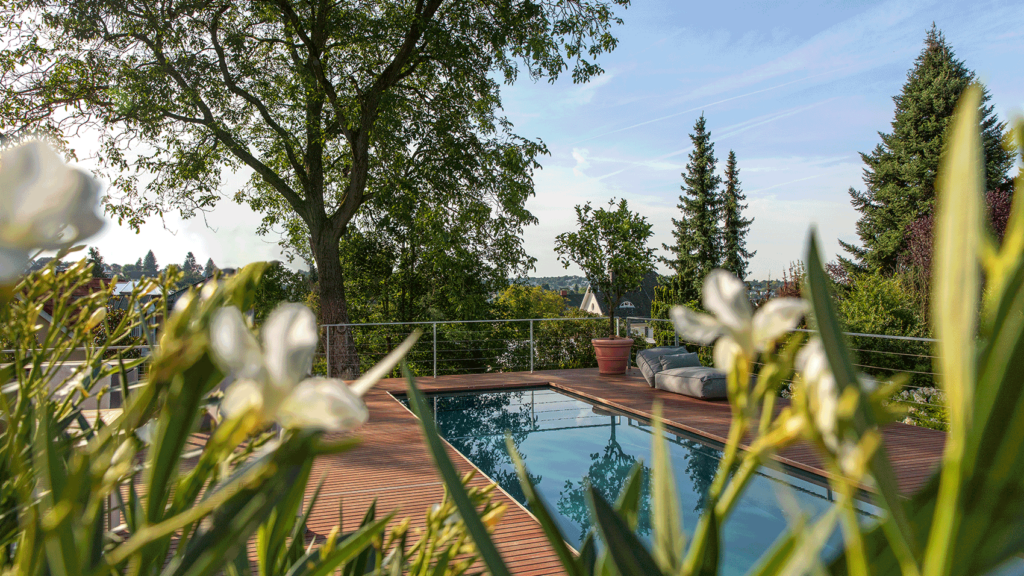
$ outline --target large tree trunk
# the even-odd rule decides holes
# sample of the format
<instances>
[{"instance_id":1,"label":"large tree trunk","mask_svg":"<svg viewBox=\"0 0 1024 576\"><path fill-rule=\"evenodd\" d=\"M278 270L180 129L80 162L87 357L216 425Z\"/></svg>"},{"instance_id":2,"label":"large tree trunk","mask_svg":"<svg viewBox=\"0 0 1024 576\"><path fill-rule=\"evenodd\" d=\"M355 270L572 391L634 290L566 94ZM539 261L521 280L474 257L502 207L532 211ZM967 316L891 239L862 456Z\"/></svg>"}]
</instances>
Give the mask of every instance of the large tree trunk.
<instances>
[{"instance_id":1,"label":"large tree trunk","mask_svg":"<svg viewBox=\"0 0 1024 576\"><path fill-rule=\"evenodd\" d=\"M358 376L360 372L359 354L356 348L352 329L341 325L350 323L344 286L344 278L340 260L338 239L328 232L323 231L318 234L314 232L311 237L311 245L318 272L319 315L318 321L322 328L321 335L328 361L329 377L352 379Z\"/></svg>"}]
</instances>

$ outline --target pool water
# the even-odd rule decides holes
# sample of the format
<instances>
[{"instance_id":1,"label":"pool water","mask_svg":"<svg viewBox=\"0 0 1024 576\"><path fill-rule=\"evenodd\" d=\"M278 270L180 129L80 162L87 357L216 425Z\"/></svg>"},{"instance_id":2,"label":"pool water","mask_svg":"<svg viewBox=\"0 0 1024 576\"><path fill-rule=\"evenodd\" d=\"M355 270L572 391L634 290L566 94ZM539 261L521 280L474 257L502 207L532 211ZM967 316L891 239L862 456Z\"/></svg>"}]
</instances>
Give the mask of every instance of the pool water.
<instances>
[{"instance_id":1,"label":"pool water","mask_svg":"<svg viewBox=\"0 0 1024 576\"><path fill-rule=\"evenodd\" d=\"M608 501L614 502L635 462L645 462L645 479L638 533L645 541L651 537L649 468L652 433L649 423L587 402L545 387L541 389L427 396L427 401L443 437L482 471L520 503L527 504L505 445L506 430L511 436L540 495L548 505L566 540L577 549L591 527L585 493L588 483L594 485ZM815 517L832 505L830 490L815 483L781 471L761 467L723 528L723 553L720 566L722 574L745 574L789 526L778 499L780 491L786 491L805 513ZM695 437L666 432L685 531L691 533L705 504L706 493L714 477L722 452L713 444ZM879 513L876 508L867 503L857 502L866 522ZM842 542L837 530L827 548L828 556L839 549Z\"/></svg>"}]
</instances>

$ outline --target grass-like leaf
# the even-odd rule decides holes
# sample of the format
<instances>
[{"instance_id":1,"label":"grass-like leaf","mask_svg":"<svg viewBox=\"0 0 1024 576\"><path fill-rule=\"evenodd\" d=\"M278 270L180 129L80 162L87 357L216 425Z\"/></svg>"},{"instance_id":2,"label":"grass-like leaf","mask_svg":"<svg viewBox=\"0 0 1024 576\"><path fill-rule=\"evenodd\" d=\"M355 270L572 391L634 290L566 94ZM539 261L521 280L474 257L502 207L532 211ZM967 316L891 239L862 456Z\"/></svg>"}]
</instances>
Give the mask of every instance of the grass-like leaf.
<instances>
[{"instance_id":1,"label":"grass-like leaf","mask_svg":"<svg viewBox=\"0 0 1024 576\"><path fill-rule=\"evenodd\" d=\"M968 89L962 97L952 124L951 137L937 181L934 260L932 298L934 328L939 341L937 352L942 384L947 398L949 414L949 434L945 448L937 508L924 558L924 576L939 576L949 573L960 520L960 504L965 473L961 467L971 420L976 372L974 349L977 332L977 310L980 297L980 248L983 230L984 162L978 125L982 90L976 85Z\"/></svg>"},{"instance_id":2,"label":"grass-like leaf","mask_svg":"<svg viewBox=\"0 0 1024 576\"><path fill-rule=\"evenodd\" d=\"M613 509L593 486L588 486L588 493L594 519L612 561L622 576L652 576L662 574L657 564L644 545L637 537L624 518Z\"/></svg>"},{"instance_id":3,"label":"grass-like leaf","mask_svg":"<svg viewBox=\"0 0 1024 576\"><path fill-rule=\"evenodd\" d=\"M320 558L320 550L316 549L310 552L292 566L285 576L326 576L333 573L340 566L369 549L375 537L382 533L386 526L394 518L394 512L379 520L372 521L340 540L325 558Z\"/></svg>"},{"instance_id":4,"label":"grass-like leaf","mask_svg":"<svg viewBox=\"0 0 1024 576\"><path fill-rule=\"evenodd\" d=\"M581 571L576 559L569 549L560 530L554 521L546 505L537 493L530 479L524 464L510 436L506 436L506 442L507 450L513 460L521 486L526 497L530 510L538 520L550 544L561 562L563 567L570 576L585 576L588 572Z\"/></svg>"},{"instance_id":5,"label":"grass-like leaf","mask_svg":"<svg viewBox=\"0 0 1024 576\"><path fill-rule=\"evenodd\" d=\"M672 467L669 459L664 436L664 426L661 416L661 402L655 404L652 422L652 459L653 469L652 506L653 552L655 559L662 570L667 573L678 573L682 564L682 552L685 547L685 539L681 527L680 509Z\"/></svg>"},{"instance_id":6,"label":"grass-like leaf","mask_svg":"<svg viewBox=\"0 0 1024 576\"><path fill-rule=\"evenodd\" d=\"M446 452L434 421L407 365L403 361L403 371L407 379L408 385L410 405L420 421L426 443L437 468L455 503L470 535L474 542L484 564L493 576L512 576L493 542L486 528L480 519L476 509L462 485L461 480Z\"/></svg>"},{"instance_id":7,"label":"grass-like leaf","mask_svg":"<svg viewBox=\"0 0 1024 576\"><path fill-rule=\"evenodd\" d=\"M642 461L637 461L632 467L625 483L621 490L615 505L615 510L627 523L631 530L636 530L638 525L639 519L640 507L643 490L643 477L644 467Z\"/></svg>"}]
</instances>

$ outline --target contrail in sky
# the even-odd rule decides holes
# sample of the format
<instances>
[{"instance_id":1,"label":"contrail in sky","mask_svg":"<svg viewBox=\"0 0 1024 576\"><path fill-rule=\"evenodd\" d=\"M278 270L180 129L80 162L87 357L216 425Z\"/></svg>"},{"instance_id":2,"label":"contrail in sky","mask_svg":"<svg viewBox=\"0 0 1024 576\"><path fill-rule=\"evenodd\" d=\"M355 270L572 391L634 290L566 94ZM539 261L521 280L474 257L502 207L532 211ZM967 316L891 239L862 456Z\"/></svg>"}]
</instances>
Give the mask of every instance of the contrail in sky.
<instances>
[{"instance_id":1,"label":"contrail in sky","mask_svg":"<svg viewBox=\"0 0 1024 576\"><path fill-rule=\"evenodd\" d=\"M816 78L825 75L840 71L853 66L848 66L835 70L831 70L787 82L774 86L731 97L682 111L617 129L580 140L571 144L572 146L588 141L624 131L661 121L692 112L705 109L719 104L777 89Z\"/></svg>"},{"instance_id":2,"label":"contrail in sky","mask_svg":"<svg viewBox=\"0 0 1024 576\"><path fill-rule=\"evenodd\" d=\"M715 141L731 137L768 123L791 116L834 100L837 98L830 98L802 107L794 108L770 115L762 116L722 128L721 132L715 137ZM662 160L691 151L693 146L688 147L664 154L646 162ZM596 178L600 180L619 174L629 169L645 163L645 161L632 163L621 169Z\"/></svg>"}]
</instances>

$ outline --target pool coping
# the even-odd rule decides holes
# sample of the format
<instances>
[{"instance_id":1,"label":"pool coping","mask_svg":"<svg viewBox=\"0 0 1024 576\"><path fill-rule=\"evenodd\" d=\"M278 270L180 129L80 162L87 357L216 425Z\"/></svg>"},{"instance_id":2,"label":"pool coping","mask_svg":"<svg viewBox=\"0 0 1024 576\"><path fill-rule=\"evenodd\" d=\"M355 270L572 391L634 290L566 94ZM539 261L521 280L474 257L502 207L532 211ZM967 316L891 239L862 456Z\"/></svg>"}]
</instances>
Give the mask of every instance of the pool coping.
<instances>
[{"instance_id":1,"label":"pool coping","mask_svg":"<svg viewBox=\"0 0 1024 576\"><path fill-rule=\"evenodd\" d=\"M425 397L444 395L465 395L495 393L522 390L553 390L596 407L607 408L623 416L650 424L653 419L653 414L648 416L639 411L624 408L576 392L571 389L550 383L541 383L474 389L459 388L455 389L432 389L423 392ZM808 467L792 465L785 458L778 458L773 454L770 462L762 462L761 465L825 489L831 494L832 490L828 477ZM694 431L688 430L671 421L663 419L664 428L673 434L702 444L717 450L724 450L726 443ZM858 486L857 499L869 503L874 504L871 500L874 492L869 486ZM389 395L408 409L401 401L409 395L405 391L388 391ZM500 489L514 501L518 502L499 485ZM483 477L491 478L474 465ZM458 450L442 437L446 444ZM465 458L472 463L468 456L459 452ZM747 447L742 445L740 450L745 452ZM533 515L525 506L525 511Z\"/></svg>"},{"instance_id":2,"label":"pool coping","mask_svg":"<svg viewBox=\"0 0 1024 576\"><path fill-rule=\"evenodd\" d=\"M731 414L728 402L699 400L649 387L636 368L630 368L625 375L617 376L599 375L596 369L581 369L441 376L437 378L417 377L417 386L426 394L518 389L545 386L579 397L591 403L616 409L648 421L653 418L652 407L654 401L661 401L665 426L723 445L728 441L727 434ZM901 493L907 497L925 485L940 464L946 434L940 431L899 423L889 423L882 428L886 449L890 452ZM801 440L793 445L771 455L772 460L817 479L827 479L835 477L822 464L816 448ZM380 381L379 387L393 393L405 394L406 380L395 378ZM631 404L608 396L623 389L628 389ZM722 433L715 433L702 413L719 411L712 419ZM690 425L673 416L674 413L697 414ZM874 494L873 486L862 485L859 490ZM741 444L741 448L749 449L749 435ZM785 406L787 401L776 402L776 411Z\"/></svg>"}]
</instances>

